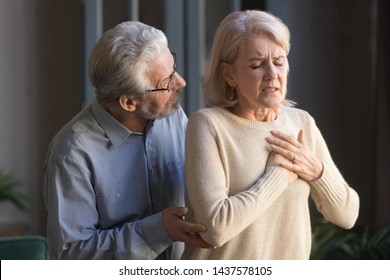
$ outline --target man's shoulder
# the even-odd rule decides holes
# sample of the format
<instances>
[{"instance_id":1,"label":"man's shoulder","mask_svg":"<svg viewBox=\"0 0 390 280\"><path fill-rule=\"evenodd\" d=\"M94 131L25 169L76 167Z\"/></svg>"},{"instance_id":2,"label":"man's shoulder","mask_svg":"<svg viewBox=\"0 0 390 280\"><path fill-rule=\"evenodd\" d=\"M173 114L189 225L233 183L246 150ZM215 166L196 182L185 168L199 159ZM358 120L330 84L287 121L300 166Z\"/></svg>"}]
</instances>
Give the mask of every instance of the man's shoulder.
<instances>
[{"instance_id":1,"label":"man's shoulder","mask_svg":"<svg viewBox=\"0 0 390 280\"><path fill-rule=\"evenodd\" d=\"M52 140L51 147L52 152L55 152L60 154L68 152L75 149L80 146L87 145L88 139L92 134L96 133L96 121L88 109L84 109L75 116L58 131L55 135Z\"/></svg>"},{"instance_id":2,"label":"man's shoulder","mask_svg":"<svg viewBox=\"0 0 390 280\"><path fill-rule=\"evenodd\" d=\"M181 106L178 109L171 117L174 118L181 120L187 120L187 115Z\"/></svg>"}]
</instances>

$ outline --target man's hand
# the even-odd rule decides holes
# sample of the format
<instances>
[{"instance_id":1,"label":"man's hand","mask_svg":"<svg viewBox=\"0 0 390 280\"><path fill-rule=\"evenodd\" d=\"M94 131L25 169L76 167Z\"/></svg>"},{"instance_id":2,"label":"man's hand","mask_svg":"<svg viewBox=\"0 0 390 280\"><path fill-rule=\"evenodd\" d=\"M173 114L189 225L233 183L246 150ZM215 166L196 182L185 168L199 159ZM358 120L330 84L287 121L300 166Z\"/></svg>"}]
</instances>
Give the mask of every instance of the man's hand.
<instances>
[{"instance_id":1,"label":"man's hand","mask_svg":"<svg viewBox=\"0 0 390 280\"><path fill-rule=\"evenodd\" d=\"M175 241L181 241L189 244L193 246L198 247L209 249L214 247L202 240L199 234L200 232L204 232L207 230L204 225L192 223L185 221L184 217L188 214L188 208L184 207L170 207L163 210L162 214L162 218L164 226L169 236Z\"/></svg>"}]
</instances>

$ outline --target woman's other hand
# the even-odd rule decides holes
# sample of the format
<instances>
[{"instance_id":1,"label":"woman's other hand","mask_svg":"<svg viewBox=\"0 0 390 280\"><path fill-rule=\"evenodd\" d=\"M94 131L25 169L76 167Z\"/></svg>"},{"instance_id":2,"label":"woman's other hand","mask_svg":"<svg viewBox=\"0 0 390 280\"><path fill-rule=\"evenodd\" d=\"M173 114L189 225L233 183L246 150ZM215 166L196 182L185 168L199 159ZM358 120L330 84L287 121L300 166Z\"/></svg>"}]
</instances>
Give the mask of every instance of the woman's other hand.
<instances>
[{"instance_id":1,"label":"woman's other hand","mask_svg":"<svg viewBox=\"0 0 390 280\"><path fill-rule=\"evenodd\" d=\"M267 166L273 166L279 168L280 170L285 176L289 184L290 184L295 181L298 177L298 175L292 171L283 167L283 164L291 164L291 162L287 159L279 154L273 151L271 151L267 161Z\"/></svg>"}]
</instances>

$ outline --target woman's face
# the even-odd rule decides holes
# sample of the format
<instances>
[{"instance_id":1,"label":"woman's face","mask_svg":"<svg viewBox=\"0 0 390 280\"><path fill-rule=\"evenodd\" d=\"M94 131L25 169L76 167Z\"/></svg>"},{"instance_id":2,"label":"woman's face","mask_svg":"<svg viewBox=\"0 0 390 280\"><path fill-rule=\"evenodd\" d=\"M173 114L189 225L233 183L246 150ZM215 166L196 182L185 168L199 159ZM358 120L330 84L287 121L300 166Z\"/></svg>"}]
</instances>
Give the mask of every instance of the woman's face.
<instances>
[{"instance_id":1,"label":"woman's face","mask_svg":"<svg viewBox=\"0 0 390 280\"><path fill-rule=\"evenodd\" d=\"M235 87L238 97L238 106L247 110L254 110L279 107L285 98L288 70L288 63L286 51L270 37L263 35L250 40L246 44L243 52L241 52L236 60L233 64L226 64L224 71L226 80L230 85Z\"/></svg>"}]
</instances>

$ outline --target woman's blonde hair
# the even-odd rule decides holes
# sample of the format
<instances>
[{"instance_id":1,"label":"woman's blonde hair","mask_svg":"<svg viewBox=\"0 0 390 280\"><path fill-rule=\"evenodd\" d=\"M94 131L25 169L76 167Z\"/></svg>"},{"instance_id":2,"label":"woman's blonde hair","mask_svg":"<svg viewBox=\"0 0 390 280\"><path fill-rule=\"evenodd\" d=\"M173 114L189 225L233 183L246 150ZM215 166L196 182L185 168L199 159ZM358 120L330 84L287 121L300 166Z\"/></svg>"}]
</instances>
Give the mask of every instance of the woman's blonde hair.
<instances>
[{"instance_id":1,"label":"woman's blonde hair","mask_svg":"<svg viewBox=\"0 0 390 280\"><path fill-rule=\"evenodd\" d=\"M217 29L210 52L205 73L205 77L203 85L204 99L206 105L210 106L233 107L237 102L237 98L228 85L223 76L221 69L222 62L230 63L234 63L239 54L243 49L246 42L251 39L264 34L273 38L288 54L290 49L290 33L288 27L278 18L268 12L256 10L247 10L245 11L237 11L226 16Z\"/></svg>"}]
</instances>

